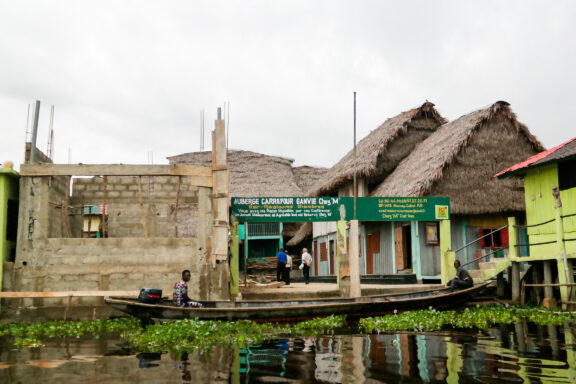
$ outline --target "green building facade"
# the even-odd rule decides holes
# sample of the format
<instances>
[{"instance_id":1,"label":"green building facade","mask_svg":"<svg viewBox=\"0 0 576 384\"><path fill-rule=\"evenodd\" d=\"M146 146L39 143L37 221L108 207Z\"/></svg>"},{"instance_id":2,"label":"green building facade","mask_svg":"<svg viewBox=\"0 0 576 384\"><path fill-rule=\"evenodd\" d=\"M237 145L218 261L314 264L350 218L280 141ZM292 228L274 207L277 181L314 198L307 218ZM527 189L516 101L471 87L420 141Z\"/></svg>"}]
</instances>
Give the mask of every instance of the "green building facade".
<instances>
[{"instance_id":1,"label":"green building facade","mask_svg":"<svg viewBox=\"0 0 576 384\"><path fill-rule=\"evenodd\" d=\"M0 290L2 286L3 264L6 262L11 262L15 261L17 232L18 214L19 188L19 174L10 166L0 167L0 256L2 261L0 264Z\"/></svg>"}]
</instances>

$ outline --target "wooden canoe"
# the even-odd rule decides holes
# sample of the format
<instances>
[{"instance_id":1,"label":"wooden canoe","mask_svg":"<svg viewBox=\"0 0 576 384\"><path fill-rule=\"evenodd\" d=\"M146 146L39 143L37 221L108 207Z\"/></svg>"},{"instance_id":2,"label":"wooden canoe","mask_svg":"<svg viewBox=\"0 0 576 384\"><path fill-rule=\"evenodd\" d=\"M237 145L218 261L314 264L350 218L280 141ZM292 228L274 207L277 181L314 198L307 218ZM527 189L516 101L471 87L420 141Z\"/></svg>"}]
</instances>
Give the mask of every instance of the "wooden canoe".
<instances>
[{"instance_id":1,"label":"wooden canoe","mask_svg":"<svg viewBox=\"0 0 576 384\"><path fill-rule=\"evenodd\" d=\"M332 298L311 300L229 301L223 301L203 302L204 308L181 308L171 304L171 301L165 300L158 304L149 304L141 303L135 298L106 297L105 302L116 309L145 321L156 320L177 320L188 319L234 321L241 320L250 320L258 322L291 322L332 315L347 315L348 319L379 315L401 311L433 308L438 309L448 309L460 306L487 286L490 282L484 282L467 289L452 291L446 288L437 288L430 290L404 294L391 294L368 296L357 298Z\"/></svg>"}]
</instances>

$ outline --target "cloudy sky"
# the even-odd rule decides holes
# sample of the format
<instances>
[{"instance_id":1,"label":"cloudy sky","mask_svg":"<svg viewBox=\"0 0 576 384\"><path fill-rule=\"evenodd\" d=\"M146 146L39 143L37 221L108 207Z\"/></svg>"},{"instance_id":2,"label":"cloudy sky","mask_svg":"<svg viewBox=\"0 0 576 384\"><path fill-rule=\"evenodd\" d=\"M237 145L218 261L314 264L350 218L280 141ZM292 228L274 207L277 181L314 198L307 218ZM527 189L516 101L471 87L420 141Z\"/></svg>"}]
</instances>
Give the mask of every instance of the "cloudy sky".
<instances>
[{"instance_id":1,"label":"cloudy sky","mask_svg":"<svg viewBox=\"0 0 576 384\"><path fill-rule=\"evenodd\" d=\"M359 140L386 119L430 100L449 121L501 99L509 102L518 116L548 148L576 136L570 116L576 104L576 1L311 1L217 1L56 1L0 0L0 159L22 163L28 105L39 99L42 103L38 147L46 152L50 105L55 105L54 127L55 133L54 156L57 163L148 163L152 151L155 164L167 163L166 157L200 149L200 111L205 110L207 131L213 128L217 108L230 101L230 147L293 158L298 165L333 166L353 145L353 91L357 92L358 134ZM209 132L204 146L210 148Z\"/></svg>"}]
</instances>

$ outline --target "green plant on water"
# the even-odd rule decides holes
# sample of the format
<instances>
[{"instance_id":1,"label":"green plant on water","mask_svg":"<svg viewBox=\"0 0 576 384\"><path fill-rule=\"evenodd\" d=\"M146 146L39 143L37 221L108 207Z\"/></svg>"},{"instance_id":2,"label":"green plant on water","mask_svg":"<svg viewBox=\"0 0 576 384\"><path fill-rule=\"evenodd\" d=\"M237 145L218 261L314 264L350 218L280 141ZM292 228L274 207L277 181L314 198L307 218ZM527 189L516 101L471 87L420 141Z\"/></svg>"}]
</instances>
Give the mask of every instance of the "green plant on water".
<instances>
[{"instance_id":1,"label":"green plant on water","mask_svg":"<svg viewBox=\"0 0 576 384\"><path fill-rule=\"evenodd\" d=\"M346 316L344 315L338 316L333 315L323 318L317 318L307 321L302 322L295 324L292 328L292 333L304 336L315 336L327 334L334 334L336 329L343 328L346 324Z\"/></svg>"},{"instance_id":2,"label":"green plant on water","mask_svg":"<svg viewBox=\"0 0 576 384\"><path fill-rule=\"evenodd\" d=\"M296 334L315 335L330 334L345 324L345 316L331 316L327 318L315 319L293 325L280 325L269 323L260 324L249 321L232 322L188 320L160 323L141 328L136 318L127 319L101 320L72 322L54 321L42 323L18 323L0 324L0 336L11 336L15 347L19 348L43 346L43 340L59 337L76 337L91 336L98 339L102 333L117 332L132 347L138 351L149 352L190 350L200 348L206 348L216 345L237 345L243 347L249 344L259 343L265 339Z\"/></svg>"},{"instance_id":3,"label":"green plant on water","mask_svg":"<svg viewBox=\"0 0 576 384\"><path fill-rule=\"evenodd\" d=\"M485 329L497 324L511 324L521 322L523 318L530 322L541 325L558 325L576 322L576 317L573 313L546 309L542 307L525 307L495 305L491 306L481 306L449 311L437 311L433 309L413 311L384 316L360 319L359 326L361 331L369 333L378 332L411 331L421 332L445 329L472 328Z\"/></svg>"},{"instance_id":4,"label":"green plant on water","mask_svg":"<svg viewBox=\"0 0 576 384\"><path fill-rule=\"evenodd\" d=\"M59 321L52 321L40 323L14 323L0 324L0 336L10 336L14 337L13 343L17 348L30 347L38 347L43 346L43 339L59 337L71 337L78 338L89 334L97 338L104 333L115 332L124 335L139 329L139 321L133 318L129 319L118 319L69 322Z\"/></svg>"}]
</instances>

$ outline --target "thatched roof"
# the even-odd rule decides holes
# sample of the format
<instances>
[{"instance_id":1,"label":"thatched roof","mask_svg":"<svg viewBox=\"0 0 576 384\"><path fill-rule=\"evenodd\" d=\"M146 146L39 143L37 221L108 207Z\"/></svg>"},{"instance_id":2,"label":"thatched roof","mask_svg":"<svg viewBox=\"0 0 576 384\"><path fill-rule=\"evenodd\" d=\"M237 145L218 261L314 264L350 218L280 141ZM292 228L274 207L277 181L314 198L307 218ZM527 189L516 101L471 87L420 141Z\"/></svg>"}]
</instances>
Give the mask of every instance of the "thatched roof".
<instances>
[{"instance_id":1,"label":"thatched roof","mask_svg":"<svg viewBox=\"0 0 576 384\"><path fill-rule=\"evenodd\" d=\"M228 150L228 161L230 173L230 187L231 197L303 196L304 192L298 186L295 179L292 166L293 160L285 158L267 155L248 151L236 150ZM204 166L210 166L212 159L211 151L195 152L168 157L170 164L186 164Z\"/></svg>"},{"instance_id":2,"label":"thatched roof","mask_svg":"<svg viewBox=\"0 0 576 384\"><path fill-rule=\"evenodd\" d=\"M310 222L306 222L302 224L301 224L299 228L295 234L286 244L288 246L295 246L299 244L309 236L312 234L312 223Z\"/></svg>"},{"instance_id":3,"label":"thatched roof","mask_svg":"<svg viewBox=\"0 0 576 384\"><path fill-rule=\"evenodd\" d=\"M314 167L308 166L299 166L292 169L294 174L295 180L297 184L303 193L306 194L312 187L319 180L328 172L327 168Z\"/></svg>"},{"instance_id":4,"label":"thatched roof","mask_svg":"<svg viewBox=\"0 0 576 384\"><path fill-rule=\"evenodd\" d=\"M356 169L358 177L363 177L370 183L381 180L395 168L405 156L409 154L415 146L431 134L442 124L447 121L436 111L433 103L427 102L420 107L402 113L395 117L389 119L368 135L357 144ZM310 195L320 196L333 194L335 189L353 179L355 167L354 150L352 149L336 164L326 174L310 191Z\"/></svg>"},{"instance_id":5,"label":"thatched roof","mask_svg":"<svg viewBox=\"0 0 576 384\"><path fill-rule=\"evenodd\" d=\"M457 214L476 214L521 211L525 209L524 204L523 187L520 180L499 180L491 178L495 173L543 150L543 146L529 131L525 125L517 121L507 102L500 101L487 108L476 111L444 125L417 147L370 195L375 196L447 196L451 198L451 212Z\"/></svg>"},{"instance_id":6,"label":"thatched roof","mask_svg":"<svg viewBox=\"0 0 576 384\"><path fill-rule=\"evenodd\" d=\"M546 165L565 161L576 158L576 137L575 137L557 146L545 151L539 153L525 160L520 163L516 164L505 170L500 172L493 177L501 178L513 176L524 175L528 170Z\"/></svg>"}]
</instances>

